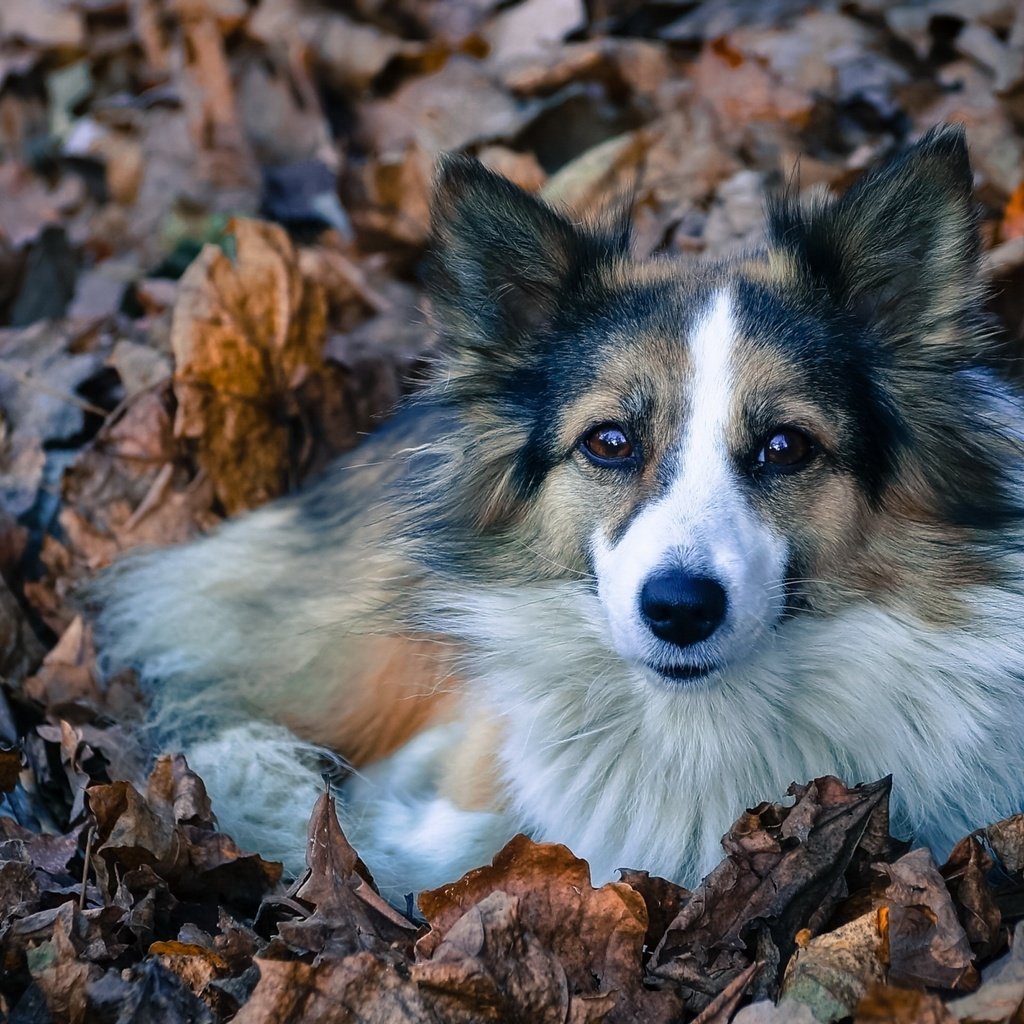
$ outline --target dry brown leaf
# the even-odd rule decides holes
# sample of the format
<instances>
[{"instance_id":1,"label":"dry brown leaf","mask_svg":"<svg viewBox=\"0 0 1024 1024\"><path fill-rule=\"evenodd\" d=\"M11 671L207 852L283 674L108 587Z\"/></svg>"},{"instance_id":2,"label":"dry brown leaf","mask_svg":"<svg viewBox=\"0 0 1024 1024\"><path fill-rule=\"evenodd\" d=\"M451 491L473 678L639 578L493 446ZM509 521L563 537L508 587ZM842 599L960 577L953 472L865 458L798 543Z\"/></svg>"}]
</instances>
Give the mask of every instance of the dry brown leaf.
<instances>
[{"instance_id":1,"label":"dry brown leaf","mask_svg":"<svg viewBox=\"0 0 1024 1024\"><path fill-rule=\"evenodd\" d=\"M363 108L362 131L373 150L383 154L400 152L413 141L432 158L443 152L457 150L480 143L508 141L519 133L534 117L540 108L536 102L515 99L502 88L488 70L472 59L455 54L438 73L417 79L400 88L393 96L368 104ZM468 96L473 98L470 104L465 103Z\"/></svg>"},{"instance_id":2,"label":"dry brown leaf","mask_svg":"<svg viewBox=\"0 0 1024 1024\"><path fill-rule=\"evenodd\" d=\"M37 674L25 680L24 687L25 694L42 705L58 717L66 706L81 703L94 706L102 705L102 697L96 677L96 655L90 627L86 626L81 617L76 617L64 632L58 642L45 657Z\"/></svg>"},{"instance_id":3,"label":"dry brown leaf","mask_svg":"<svg viewBox=\"0 0 1024 1024\"><path fill-rule=\"evenodd\" d=\"M43 47L79 48L85 41L85 24L82 12L56 0L33 0L32 3L5 4L0 12L0 38L7 40L19 40Z\"/></svg>"},{"instance_id":4,"label":"dry brown leaf","mask_svg":"<svg viewBox=\"0 0 1024 1024\"><path fill-rule=\"evenodd\" d=\"M400 55L414 56L420 52L421 46L408 43L373 26L355 21L340 12L312 5L298 9L292 0L261 0L248 23L248 32L255 38L267 44L274 45L285 39L310 47L328 80L337 87L355 90L365 90L394 58Z\"/></svg>"},{"instance_id":5,"label":"dry brown leaf","mask_svg":"<svg viewBox=\"0 0 1024 1024\"><path fill-rule=\"evenodd\" d=\"M234 1024L443 1024L444 1020L430 1009L428 1001L418 987L396 964L368 953L358 953L339 960L327 961L312 967L303 963L256 959L260 972L260 980L248 1001L234 1019Z\"/></svg>"},{"instance_id":6,"label":"dry brown leaf","mask_svg":"<svg viewBox=\"0 0 1024 1024\"><path fill-rule=\"evenodd\" d=\"M159 758L147 784L146 797L128 782L116 781L108 785L93 785L87 792L87 801L96 825L95 863L97 880L102 890L112 897L123 874L139 867L152 872L155 879L164 881L182 898L203 900L215 895L217 902L254 912L263 894L281 879L281 866L240 850L228 836L214 829L204 786L180 757Z\"/></svg>"},{"instance_id":7,"label":"dry brown leaf","mask_svg":"<svg viewBox=\"0 0 1024 1024\"><path fill-rule=\"evenodd\" d=\"M756 961L733 979L693 1021L693 1024L727 1024L732 1019L734 1012L758 973L763 969L764 964Z\"/></svg>"},{"instance_id":8,"label":"dry brown leaf","mask_svg":"<svg viewBox=\"0 0 1024 1024\"><path fill-rule=\"evenodd\" d=\"M275 48L244 62L236 72L238 115L247 140L262 168L321 159L335 170L338 162L333 149L315 85L310 78L305 62L295 59L294 54Z\"/></svg>"},{"instance_id":9,"label":"dry brown leaf","mask_svg":"<svg viewBox=\"0 0 1024 1024\"><path fill-rule=\"evenodd\" d=\"M36 502L43 479L45 460L44 445L68 440L83 430L91 404L77 395L77 389L102 367L103 353L91 350L89 335L70 322L39 322L25 329L0 329L0 495L3 505L10 514L18 516L28 512Z\"/></svg>"},{"instance_id":10,"label":"dry brown leaf","mask_svg":"<svg viewBox=\"0 0 1024 1024\"><path fill-rule=\"evenodd\" d=\"M739 138L743 127L757 121L780 122L800 129L808 124L815 105L813 95L781 82L757 56L737 48L728 37L719 37L706 46L690 72L695 88L702 99L712 105L721 124L729 134Z\"/></svg>"},{"instance_id":11,"label":"dry brown leaf","mask_svg":"<svg viewBox=\"0 0 1024 1024\"><path fill-rule=\"evenodd\" d=\"M1011 874L1024 874L1024 814L1019 814L992 824L984 830L984 834L1001 864Z\"/></svg>"},{"instance_id":12,"label":"dry brown leaf","mask_svg":"<svg viewBox=\"0 0 1024 1024\"><path fill-rule=\"evenodd\" d=\"M115 344L107 363L116 370L124 387L127 399L131 399L153 389L172 376L171 360L163 353L149 346L140 344L123 338ZM136 296L145 296L151 303L153 296L153 289L146 290L136 289ZM172 303L174 291L170 294Z\"/></svg>"},{"instance_id":13,"label":"dry brown leaf","mask_svg":"<svg viewBox=\"0 0 1024 1024\"><path fill-rule=\"evenodd\" d=\"M502 63L545 56L550 58L563 39L583 26L588 16L583 0L526 0L524 2L503 10L484 27L482 34L490 46L489 62Z\"/></svg>"},{"instance_id":14,"label":"dry brown leaf","mask_svg":"<svg viewBox=\"0 0 1024 1024\"><path fill-rule=\"evenodd\" d=\"M917 990L903 989L891 986L876 984L870 988L856 1008L855 1024L955 1024L956 1019L938 997Z\"/></svg>"},{"instance_id":15,"label":"dry brown leaf","mask_svg":"<svg viewBox=\"0 0 1024 1024\"><path fill-rule=\"evenodd\" d=\"M342 832L337 816L334 798L326 790L317 802L310 818L307 847L307 872L289 891L288 896L313 905L315 912L302 920L278 922L279 935L294 948L335 957L362 950L384 951L390 949L405 948L409 953L416 926L394 910L373 888L366 869Z\"/></svg>"},{"instance_id":16,"label":"dry brown leaf","mask_svg":"<svg viewBox=\"0 0 1024 1024\"><path fill-rule=\"evenodd\" d=\"M643 130L614 137L586 151L563 167L549 179L541 192L545 200L557 206L564 206L578 213L583 213L613 208L616 200L636 186L639 175L637 169L650 145L650 139Z\"/></svg>"},{"instance_id":17,"label":"dry brown leaf","mask_svg":"<svg viewBox=\"0 0 1024 1024\"><path fill-rule=\"evenodd\" d=\"M540 1024L561 1024L566 1020L570 1006L570 992L564 969L555 954L543 946L521 920L520 899L497 890L471 908L457 920L428 961L412 965L411 975L446 1020L526 1020Z\"/></svg>"},{"instance_id":18,"label":"dry brown leaf","mask_svg":"<svg viewBox=\"0 0 1024 1024\"><path fill-rule=\"evenodd\" d=\"M29 951L27 955L28 968L33 978L45 994L48 1008L58 1021L65 1021L69 1024L87 1024L86 985L99 972L96 967L80 960L71 938L75 911L70 903L65 903L59 909L53 925L52 937Z\"/></svg>"},{"instance_id":19,"label":"dry brown leaf","mask_svg":"<svg viewBox=\"0 0 1024 1024\"><path fill-rule=\"evenodd\" d=\"M429 234L430 200L434 170L432 157L414 140L387 152L366 163L361 173L361 182L366 204L356 204L353 209L353 221L361 231L385 236L395 243L419 248L425 244Z\"/></svg>"},{"instance_id":20,"label":"dry brown leaf","mask_svg":"<svg viewBox=\"0 0 1024 1024\"><path fill-rule=\"evenodd\" d=\"M944 87L938 100L920 112L917 120L923 126L946 122L964 123L970 143L971 163L978 181L978 190L981 198L1003 205L1021 181L1021 169L1024 164L1024 145L1005 109L993 93L990 79L968 60L944 65L940 76Z\"/></svg>"},{"instance_id":21,"label":"dry brown leaf","mask_svg":"<svg viewBox=\"0 0 1024 1024\"><path fill-rule=\"evenodd\" d=\"M149 802L177 823L211 829L216 825L211 803L202 780L189 769L184 757L179 754L161 756L154 765L147 781L146 797Z\"/></svg>"},{"instance_id":22,"label":"dry brown leaf","mask_svg":"<svg viewBox=\"0 0 1024 1024\"><path fill-rule=\"evenodd\" d=\"M534 154L527 152L518 152L507 147L499 145L490 145L482 148L476 156L485 167L510 180L526 191L536 191L542 187L547 179L547 175Z\"/></svg>"},{"instance_id":23,"label":"dry brown leaf","mask_svg":"<svg viewBox=\"0 0 1024 1024\"><path fill-rule=\"evenodd\" d=\"M236 106L235 93L227 58L223 27L219 22L215 5L208 0L178 0L177 10L186 39L187 69L179 79L189 116L192 135L197 144L204 179L221 186L251 186L258 180L258 173L248 140L243 133Z\"/></svg>"},{"instance_id":24,"label":"dry brown leaf","mask_svg":"<svg viewBox=\"0 0 1024 1024\"><path fill-rule=\"evenodd\" d=\"M982 984L976 992L950 1002L949 1009L955 1018L975 1024L995 1024L1010 1021L1017 1024L1024 1001L1024 921L1016 926L1010 952L983 972Z\"/></svg>"},{"instance_id":25,"label":"dry brown leaf","mask_svg":"<svg viewBox=\"0 0 1024 1024\"><path fill-rule=\"evenodd\" d=\"M177 975L193 993L201 998L205 997L211 983L229 972L229 965L225 959L216 952L198 944L174 941L154 942L149 948L149 954L156 957L163 967Z\"/></svg>"},{"instance_id":26,"label":"dry brown leaf","mask_svg":"<svg viewBox=\"0 0 1024 1024\"><path fill-rule=\"evenodd\" d=\"M289 445L289 417L297 414L299 388L309 379L323 372L322 348L326 331L326 300L321 285L303 279L294 247L281 227L249 220L234 220L230 230L236 249L233 259L220 248L208 244L182 277L174 312L171 337L176 365L174 390L179 402L174 428L176 436L190 439L196 446L198 460L211 479L218 497L229 513L258 505L282 493L286 486Z\"/></svg>"},{"instance_id":27,"label":"dry brown leaf","mask_svg":"<svg viewBox=\"0 0 1024 1024\"><path fill-rule=\"evenodd\" d=\"M190 469L181 443L174 438L172 427L173 401L169 385L162 384L129 400L117 416L112 417L64 475L65 508L60 518L74 559L92 571L106 565L119 553L141 544L156 545L180 542L219 521L212 509L214 496L211 482Z\"/></svg>"},{"instance_id":28,"label":"dry brown leaf","mask_svg":"<svg viewBox=\"0 0 1024 1024\"><path fill-rule=\"evenodd\" d=\"M882 895L889 908L889 978L895 985L923 985L937 988L971 990L978 982L973 966L973 953L943 880L928 850L914 849L892 864L879 864L876 869L889 880Z\"/></svg>"},{"instance_id":29,"label":"dry brown leaf","mask_svg":"<svg viewBox=\"0 0 1024 1024\"><path fill-rule=\"evenodd\" d=\"M959 842L941 869L941 874L952 897L961 923L977 957L987 959L997 951L1004 942L1001 914L987 880L993 866L993 861L977 838L972 834Z\"/></svg>"},{"instance_id":30,"label":"dry brown leaf","mask_svg":"<svg viewBox=\"0 0 1024 1024\"><path fill-rule=\"evenodd\" d=\"M692 895L689 891L664 878L650 875L647 871L627 869L619 869L620 880L635 889L644 900L648 918L648 928L645 940L645 947L649 953L657 946L668 927L675 918L684 902Z\"/></svg>"},{"instance_id":31,"label":"dry brown leaf","mask_svg":"<svg viewBox=\"0 0 1024 1024\"><path fill-rule=\"evenodd\" d=\"M782 992L785 997L810 1006L819 1020L837 1020L851 1015L872 986L888 982L898 986L927 986L946 989L972 986L976 982L968 938L957 920L953 903L927 850L917 849L891 864L875 865L882 879L877 886L872 909L838 928L811 939L803 948L798 949L787 966Z\"/></svg>"},{"instance_id":32,"label":"dry brown leaf","mask_svg":"<svg viewBox=\"0 0 1024 1024\"><path fill-rule=\"evenodd\" d=\"M570 998L617 993L617 1001L607 1020L616 1021L673 1019L680 1007L673 993L646 990L640 986L642 943L648 927L646 909L640 894L624 883L609 883L597 889L591 885L588 865L559 844L537 844L521 835L511 840L496 856L491 865L470 872L452 884L419 894L419 907L432 928L417 944L417 958L430 960L459 918L493 892L502 892L519 898L518 914L523 926L557 957L568 979Z\"/></svg>"},{"instance_id":33,"label":"dry brown leaf","mask_svg":"<svg viewBox=\"0 0 1024 1024\"><path fill-rule=\"evenodd\" d=\"M46 226L59 223L65 208L74 199L64 188L52 189L24 166L12 161L0 165L0 235L19 248L34 240Z\"/></svg>"},{"instance_id":34,"label":"dry brown leaf","mask_svg":"<svg viewBox=\"0 0 1024 1024\"><path fill-rule=\"evenodd\" d=\"M889 779L849 789L836 779L827 776L804 787L792 787L797 799L792 807L764 803L743 815L722 841L728 856L691 895L667 930L654 956L652 973L679 985L692 1009L702 1009L756 959L752 951L758 942L770 942L785 964L794 947L798 930L820 930L836 902L846 894L846 875L856 870L859 862L881 856L888 842L888 813Z\"/></svg>"},{"instance_id":35,"label":"dry brown leaf","mask_svg":"<svg viewBox=\"0 0 1024 1024\"><path fill-rule=\"evenodd\" d=\"M839 927L814 938L795 952L787 965L781 991L782 998L788 1002L808 1006L818 1021L834 1021L850 1016L871 985L885 981L888 964L888 914L873 910Z\"/></svg>"}]
</instances>

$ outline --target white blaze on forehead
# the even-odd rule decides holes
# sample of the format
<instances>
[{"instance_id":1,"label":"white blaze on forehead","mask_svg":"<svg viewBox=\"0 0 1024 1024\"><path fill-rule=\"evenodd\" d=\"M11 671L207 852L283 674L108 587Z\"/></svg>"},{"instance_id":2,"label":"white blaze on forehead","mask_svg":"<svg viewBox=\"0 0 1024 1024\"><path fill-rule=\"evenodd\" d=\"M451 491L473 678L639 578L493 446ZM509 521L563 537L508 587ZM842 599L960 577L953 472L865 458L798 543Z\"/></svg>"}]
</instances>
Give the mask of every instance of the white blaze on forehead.
<instances>
[{"instance_id":1,"label":"white blaze on forehead","mask_svg":"<svg viewBox=\"0 0 1024 1024\"><path fill-rule=\"evenodd\" d=\"M692 373L686 387L690 410L686 424L679 466L682 490L697 500L721 482L722 473L727 470L729 458L726 435L733 390L732 356L735 338L735 325L732 318L731 297L725 289L713 295L708 311L696 324L690 343Z\"/></svg>"},{"instance_id":2,"label":"white blaze on forehead","mask_svg":"<svg viewBox=\"0 0 1024 1024\"><path fill-rule=\"evenodd\" d=\"M670 453L671 482L664 493L639 510L621 537L612 546L600 527L592 540L600 599L606 612L614 645L626 658L647 663L684 657L654 636L640 614L639 595L647 578L659 567L714 578L726 589L729 609L725 623L710 638L687 652L705 664L729 662L758 635L763 634L778 617L786 553L784 541L753 510L729 448L728 429L735 402L736 328L729 291L716 291L686 340L690 351L690 372L680 384L686 415L680 437L660 439Z\"/></svg>"}]
</instances>

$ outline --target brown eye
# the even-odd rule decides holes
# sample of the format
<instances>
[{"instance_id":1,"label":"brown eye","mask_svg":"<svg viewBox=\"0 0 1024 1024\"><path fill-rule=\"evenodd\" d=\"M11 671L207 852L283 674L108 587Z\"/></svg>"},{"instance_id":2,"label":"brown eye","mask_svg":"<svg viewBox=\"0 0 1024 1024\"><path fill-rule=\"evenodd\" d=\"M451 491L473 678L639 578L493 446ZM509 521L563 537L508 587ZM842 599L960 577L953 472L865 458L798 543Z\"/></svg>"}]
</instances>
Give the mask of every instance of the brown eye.
<instances>
[{"instance_id":1,"label":"brown eye","mask_svg":"<svg viewBox=\"0 0 1024 1024\"><path fill-rule=\"evenodd\" d=\"M806 434L796 428L785 426L776 428L769 434L757 457L757 463L764 468L778 472L791 472L801 468L812 458L815 449L812 441Z\"/></svg>"},{"instance_id":2,"label":"brown eye","mask_svg":"<svg viewBox=\"0 0 1024 1024\"><path fill-rule=\"evenodd\" d=\"M593 428L581 438L580 447L591 460L600 465L620 465L633 460L635 450L634 446L622 427L613 423L604 423Z\"/></svg>"}]
</instances>

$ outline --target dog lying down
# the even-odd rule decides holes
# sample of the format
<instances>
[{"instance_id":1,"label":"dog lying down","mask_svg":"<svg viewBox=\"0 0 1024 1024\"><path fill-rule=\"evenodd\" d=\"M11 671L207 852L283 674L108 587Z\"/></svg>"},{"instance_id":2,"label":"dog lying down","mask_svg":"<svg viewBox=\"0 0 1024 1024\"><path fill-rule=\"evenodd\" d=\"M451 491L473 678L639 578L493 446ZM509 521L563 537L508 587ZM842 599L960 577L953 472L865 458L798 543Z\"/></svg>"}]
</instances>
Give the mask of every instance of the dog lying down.
<instances>
[{"instance_id":1,"label":"dog lying down","mask_svg":"<svg viewBox=\"0 0 1024 1024\"><path fill-rule=\"evenodd\" d=\"M307 491L231 522L199 542L127 558L99 581L99 638L108 662L137 665L150 687L158 744L183 751L208 784L221 824L243 844L300 869L308 815L321 785L319 750L334 750L356 769L341 787L343 826L386 892L435 886L486 860L516 831L568 844L602 880L631 865L692 885L719 857L719 837L746 804L782 794L790 783L832 772L852 783L894 774L896 822L941 853L960 834L1024 806L1024 494L1021 398L985 360L993 342L985 319L971 170L962 130L944 126L862 179L839 200L780 198L769 205L766 248L721 264L630 258L626 233L579 225L464 157L442 161L434 197L430 297L446 344L429 389Z\"/></svg>"}]
</instances>

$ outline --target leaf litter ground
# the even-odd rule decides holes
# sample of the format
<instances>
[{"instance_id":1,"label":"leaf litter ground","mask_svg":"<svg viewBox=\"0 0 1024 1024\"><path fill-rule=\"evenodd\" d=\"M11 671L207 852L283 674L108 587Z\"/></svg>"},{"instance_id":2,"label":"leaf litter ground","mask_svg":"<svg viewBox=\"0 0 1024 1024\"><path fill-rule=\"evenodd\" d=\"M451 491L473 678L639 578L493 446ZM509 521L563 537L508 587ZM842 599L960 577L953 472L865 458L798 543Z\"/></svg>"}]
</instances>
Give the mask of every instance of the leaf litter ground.
<instances>
[{"instance_id":1,"label":"leaf litter ground","mask_svg":"<svg viewBox=\"0 0 1024 1024\"><path fill-rule=\"evenodd\" d=\"M833 3L661 0L352 0L46 0L0 7L0 1016L16 1022L469 1022L990 1022L1023 1020L1024 816L966 836L943 866L889 834L887 779L852 788L834 779L798 780L787 802L737 810L720 866L692 893L632 865L617 882L593 888L587 865L565 848L516 837L487 864L397 910L382 900L343 832L328 792L311 811L307 874L295 880L219 831L201 779L173 754L151 764L141 728L142 700L131 674L103 678L77 586L133 546L178 543L302 484L414 389L434 342L417 275L427 231L431 169L438 152L459 149L581 215L629 204L638 252L721 257L759 240L763 195L788 183L841 190L903 139L942 119L966 122L984 217L985 263L1010 371L1019 367L1024 317L1024 8L1010 0Z\"/></svg>"}]
</instances>

